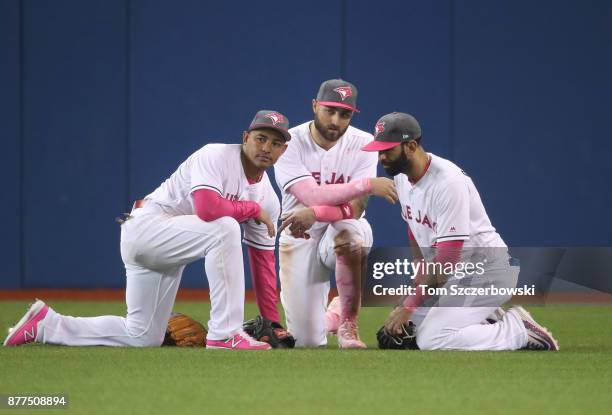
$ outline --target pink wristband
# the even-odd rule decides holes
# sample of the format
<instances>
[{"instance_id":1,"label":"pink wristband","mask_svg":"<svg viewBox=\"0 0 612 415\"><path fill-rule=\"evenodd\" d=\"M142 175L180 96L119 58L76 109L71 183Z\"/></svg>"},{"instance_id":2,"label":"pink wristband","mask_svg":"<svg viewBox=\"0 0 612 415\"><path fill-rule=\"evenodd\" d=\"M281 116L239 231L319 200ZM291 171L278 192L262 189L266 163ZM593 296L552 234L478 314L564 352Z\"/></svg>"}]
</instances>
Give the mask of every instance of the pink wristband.
<instances>
[{"instance_id":1,"label":"pink wristband","mask_svg":"<svg viewBox=\"0 0 612 415\"><path fill-rule=\"evenodd\" d=\"M352 207L349 203L345 203L339 206L316 206L312 207L317 221L324 222L334 222L345 219L353 219L353 211Z\"/></svg>"}]
</instances>

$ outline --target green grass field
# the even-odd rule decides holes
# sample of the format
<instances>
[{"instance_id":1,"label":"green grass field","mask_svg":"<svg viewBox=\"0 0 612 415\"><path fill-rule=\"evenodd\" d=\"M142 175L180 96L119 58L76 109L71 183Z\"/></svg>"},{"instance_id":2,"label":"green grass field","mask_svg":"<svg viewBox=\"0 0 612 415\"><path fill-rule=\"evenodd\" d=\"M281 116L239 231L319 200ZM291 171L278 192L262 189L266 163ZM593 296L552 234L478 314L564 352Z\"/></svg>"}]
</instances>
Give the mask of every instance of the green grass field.
<instances>
[{"instance_id":1,"label":"green grass field","mask_svg":"<svg viewBox=\"0 0 612 415\"><path fill-rule=\"evenodd\" d=\"M47 412L89 414L119 413L134 414L320 414L455 413L544 413L609 414L612 410L612 306L549 306L529 308L534 316L553 331L561 346L561 352L453 352L381 351L376 349L375 333L388 311L380 308L363 309L360 333L371 349L340 351L331 337L328 349L276 350L265 352L236 352L219 350L164 348L137 349L96 347L74 348L34 344L20 348L0 348L0 394L69 394L69 409L48 411L39 409L30 411L38 415ZM53 302L49 304L63 314L86 316L124 313L125 306L118 302ZM0 328L6 328L17 321L26 310L25 302L0 302ZM208 304L181 302L174 308L206 322L208 311ZM255 316L255 305L248 304L247 317ZM28 410L0 410L24 414Z\"/></svg>"}]
</instances>

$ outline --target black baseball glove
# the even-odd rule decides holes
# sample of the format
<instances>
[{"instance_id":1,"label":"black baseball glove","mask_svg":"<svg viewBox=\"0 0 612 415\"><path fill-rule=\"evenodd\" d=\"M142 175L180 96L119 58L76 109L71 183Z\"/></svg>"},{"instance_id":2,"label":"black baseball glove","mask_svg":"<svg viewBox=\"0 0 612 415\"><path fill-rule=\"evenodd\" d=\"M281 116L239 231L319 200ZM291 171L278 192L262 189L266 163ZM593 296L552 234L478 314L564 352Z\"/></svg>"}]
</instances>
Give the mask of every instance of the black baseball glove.
<instances>
[{"instance_id":1,"label":"black baseball glove","mask_svg":"<svg viewBox=\"0 0 612 415\"><path fill-rule=\"evenodd\" d=\"M378 342L379 349L390 349L413 350L418 350L419 348L416 341L416 326L410 320L408 323L402 325L402 333L399 335L392 335L387 332L384 326L379 329L376 335Z\"/></svg>"},{"instance_id":2,"label":"black baseball glove","mask_svg":"<svg viewBox=\"0 0 612 415\"><path fill-rule=\"evenodd\" d=\"M254 319L248 320L242 325L245 332L256 340L268 343L274 348L294 348L296 339L278 323L267 319L261 316L258 316Z\"/></svg>"}]
</instances>

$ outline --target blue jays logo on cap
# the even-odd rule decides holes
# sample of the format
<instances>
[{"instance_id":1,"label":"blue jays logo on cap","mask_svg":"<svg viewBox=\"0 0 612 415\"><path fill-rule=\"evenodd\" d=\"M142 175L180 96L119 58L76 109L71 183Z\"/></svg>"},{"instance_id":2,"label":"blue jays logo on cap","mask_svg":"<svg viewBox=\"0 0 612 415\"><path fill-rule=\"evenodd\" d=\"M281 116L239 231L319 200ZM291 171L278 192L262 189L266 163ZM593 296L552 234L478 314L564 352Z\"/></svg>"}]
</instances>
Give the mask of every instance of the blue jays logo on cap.
<instances>
[{"instance_id":1,"label":"blue jays logo on cap","mask_svg":"<svg viewBox=\"0 0 612 415\"><path fill-rule=\"evenodd\" d=\"M351 88L346 86L342 86L344 87L338 87L332 90L338 93L341 97L342 101L343 101L347 98L353 96Z\"/></svg>"},{"instance_id":2,"label":"blue jays logo on cap","mask_svg":"<svg viewBox=\"0 0 612 415\"><path fill-rule=\"evenodd\" d=\"M384 125L385 127L385 122L378 122L375 126L375 137L376 137L385 130Z\"/></svg>"},{"instance_id":3,"label":"blue jays logo on cap","mask_svg":"<svg viewBox=\"0 0 612 415\"><path fill-rule=\"evenodd\" d=\"M265 116L271 119L274 126L275 125L276 125L284 122L284 118L282 114L276 112L272 112L265 115Z\"/></svg>"}]
</instances>

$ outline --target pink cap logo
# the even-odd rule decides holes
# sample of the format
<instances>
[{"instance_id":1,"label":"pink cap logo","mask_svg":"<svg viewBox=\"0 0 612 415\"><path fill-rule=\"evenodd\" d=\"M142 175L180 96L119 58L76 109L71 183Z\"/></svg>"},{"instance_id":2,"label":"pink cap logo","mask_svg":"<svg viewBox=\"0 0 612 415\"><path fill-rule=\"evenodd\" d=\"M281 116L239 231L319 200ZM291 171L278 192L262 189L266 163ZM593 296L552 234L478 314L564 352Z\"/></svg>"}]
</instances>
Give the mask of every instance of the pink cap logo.
<instances>
[{"instance_id":1,"label":"pink cap logo","mask_svg":"<svg viewBox=\"0 0 612 415\"><path fill-rule=\"evenodd\" d=\"M332 90L336 92L341 96L342 101L343 101L347 98L353 96L352 91L350 87L338 87Z\"/></svg>"},{"instance_id":2,"label":"pink cap logo","mask_svg":"<svg viewBox=\"0 0 612 415\"><path fill-rule=\"evenodd\" d=\"M384 125L386 124L383 122L378 122L375 126L375 138L381 133L385 130Z\"/></svg>"},{"instance_id":3,"label":"pink cap logo","mask_svg":"<svg viewBox=\"0 0 612 415\"><path fill-rule=\"evenodd\" d=\"M273 125L275 125L275 126L280 123L284 122L284 118L283 115L275 112L274 112L264 115L267 117L271 119Z\"/></svg>"}]
</instances>

